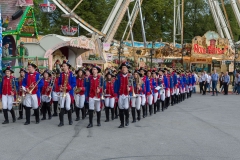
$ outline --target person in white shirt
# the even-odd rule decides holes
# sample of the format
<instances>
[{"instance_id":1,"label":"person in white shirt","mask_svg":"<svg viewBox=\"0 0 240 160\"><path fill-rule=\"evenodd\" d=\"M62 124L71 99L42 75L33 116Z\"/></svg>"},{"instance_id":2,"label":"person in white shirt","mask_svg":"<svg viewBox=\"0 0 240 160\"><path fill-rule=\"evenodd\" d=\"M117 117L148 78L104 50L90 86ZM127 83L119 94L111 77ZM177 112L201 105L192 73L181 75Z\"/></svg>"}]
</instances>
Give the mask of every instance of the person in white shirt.
<instances>
[{"instance_id":1,"label":"person in white shirt","mask_svg":"<svg viewBox=\"0 0 240 160\"><path fill-rule=\"evenodd\" d=\"M195 80L195 84L199 83L198 82L198 76L194 71L193 74L195 79L193 80ZM193 89L193 93L196 93L196 86L194 84Z\"/></svg>"},{"instance_id":2,"label":"person in white shirt","mask_svg":"<svg viewBox=\"0 0 240 160\"><path fill-rule=\"evenodd\" d=\"M201 75L199 77L199 83L200 91L200 95L203 91L203 87L202 80L203 73L201 73Z\"/></svg>"},{"instance_id":3,"label":"person in white shirt","mask_svg":"<svg viewBox=\"0 0 240 160\"><path fill-rule=\"evenodd\" d=\"M206 75L208 76L207 80L207 85L208 91L210 94L211 82L210 84L211 80L211 74L210 73Z\"/></svg>"}]
</instances>

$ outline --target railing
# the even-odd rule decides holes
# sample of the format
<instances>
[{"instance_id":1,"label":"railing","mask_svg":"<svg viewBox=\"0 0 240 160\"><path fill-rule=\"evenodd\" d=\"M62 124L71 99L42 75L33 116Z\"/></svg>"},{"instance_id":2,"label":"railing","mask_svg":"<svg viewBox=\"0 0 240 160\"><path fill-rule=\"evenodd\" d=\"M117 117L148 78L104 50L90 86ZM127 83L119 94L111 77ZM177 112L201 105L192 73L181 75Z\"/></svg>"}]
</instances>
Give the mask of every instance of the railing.
<instances>
[{"instance_id":1,"label":"railing","mask_svg":"<svg viewBox=\"0 0 240 160\"><path fill-rule=\"evenodd\" d=\"M8 66L12 64L12 61L19 61L17 60L21 59L23 64L24 64L29 61L34 61L40 70L41 69L45 69L49 67L47 66L39 66L39 61L46 61L44 60L48 61L50 59L41 57L25 56L16 56L14 57L6 57L2 58L2 68L3 70ZM14 68L12 69L21 68L25 66L19 66L15 65L10 67Z\"/></svg>"}]
</instances>

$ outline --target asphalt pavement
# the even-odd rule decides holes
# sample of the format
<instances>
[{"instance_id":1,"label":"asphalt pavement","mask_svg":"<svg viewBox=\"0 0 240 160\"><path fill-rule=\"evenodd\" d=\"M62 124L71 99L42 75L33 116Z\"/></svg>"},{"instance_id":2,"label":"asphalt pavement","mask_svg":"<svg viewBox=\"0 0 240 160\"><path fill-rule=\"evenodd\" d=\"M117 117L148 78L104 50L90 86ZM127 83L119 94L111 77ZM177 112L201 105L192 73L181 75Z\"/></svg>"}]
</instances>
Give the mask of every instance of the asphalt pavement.
<instances>
[{"instance_id":1,"label":"asphalt pavement","mask_svg":"<svg viewBox=\"0 0 240 160\"><path fill-rule=\"evenodd\" d=\"M4 125L0 124L0 160L86 160L147 160L229 160L240 159L240 96L236 95L229 95L227 96L221 95L213 97L209 94L205 96L198 94L193 94L192 98L190 98L179 104L170 107L165 111L147 117L136 123L130 125L122 129L116 128L120 125L119 118L109 122L105 122L105 115L102 111L101 123L101 127L96 127L96 116L94 116L94 127L87 130L88 118L78 122L74 122L72 126L68 125L67 115L64 116L66 124L62 127L58 127L59 120L57 116L50 120L41 121L40 124L35 124L34 117L31 117L31 124L27 126L24 125L25 119L13 123L10 116L11 123ZM4 121L3 114L0 114L0 121ZM75 112L72 118L75 119ZM131 115L129 120L132 121Z\"/></svg>"}]
</instances>

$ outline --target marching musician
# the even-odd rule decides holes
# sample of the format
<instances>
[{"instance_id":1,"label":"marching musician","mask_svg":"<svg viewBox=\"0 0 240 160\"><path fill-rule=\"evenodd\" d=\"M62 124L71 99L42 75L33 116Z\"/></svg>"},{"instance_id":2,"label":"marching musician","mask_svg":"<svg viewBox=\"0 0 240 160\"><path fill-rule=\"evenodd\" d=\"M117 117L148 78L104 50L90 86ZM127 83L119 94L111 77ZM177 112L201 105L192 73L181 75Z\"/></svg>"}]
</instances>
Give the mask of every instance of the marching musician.
<instances>
[{"instance_id":1,"label":"marching musician","mask_svg":"<svg viewBox=\"0 0 240 160\"><path fill-rule=\"evenodd\" d=\"M148 81L146 74L147 72L142 66L139 70L141 74L141 78L144 85L144 89L141 95L141 104L142 106L143 118L147 117L146 116L146 109L147 111L146 104L146 86L150 87L149 86L149 79Z\"/></svg>"},{"instance_id":2,"label":"marching musician","mask_svg":"<svg viewBox=\"0 0 240 160\"><path fill-rule=\"evenodd\" d=\"M58 116L57 110L58 108L59 98L60 92L60 88L58 84L59 83L60 71L61 70L55 70L53 73L54 85L52 91L53 89L52 93L53 109L53 115L52 115L53 117Z\"/></svg>"},{"instance_id":3,"label":"marching musician","mask_svg":"<svg viewBox=\"0 0 240 160\"><path fill-rule=\"evenodd\" d=\"M86 88L85 91L85 103L84 104L85 108L85 112L86 112L85 116L88 115L89 105L89 97L90 83L89 78L91 74L90 75L90 71L89 68L86 68L85 71L86 72L85 75Z\"/></svg>"},{"instance_id":4,"label":"marching musician","mask_svg":"<svg viewBox=\"0 0 240 160\"><path fill-rule=\"evenodd\" d=\"M135 98L132 91L131 94L131 98L132 114L133 119L132 123L135 123L136 121L136 110L137 112L137 120L140 121L141 117L140 119L141 103L141 96L140 96L142 93L144 89L144 85L140 76L142 74L137 70L135 70L134 73L133 90L136 95Z\"/></svg>"},{"instance_id":5,"label":"marching musician","mask_svg":"<svg viewBox=\"0 0 240 160\"><path fill-rule=\"evenodd\" d=\"M72 96L73 98L73 89L76 85L76 77L72 74L74 73L69 70L71 68L71 64L68 63L68 61L64 60L62 64L63 71L60 75L58 84L60 88L60 107L61 109L59 115L60 122L58 126L61 127L64 125L64 116L65 108L68 114L69 125L72 125L73 121L72 120L72 113L71 108L70 106L73 101Z\"/></svg>"},{"instance_id":6,"label":"marching musician","mask_svg":"<svg viewBox=\"0 0 240 160\"><path fill-rule=\"evenodd\" d=\"M172 107L175 103L175 88L173 76L174 72L172 72L172 75L169 71L169 80L170 88L171 102Z\"/></svg>"},{"instance_id":7,"label":"marching musician","mask_svg":"<svg viewBox=\"0 0 240 160\"><path fill-rule=\"evenodd\" d=\"M3 111L5 120L4 121L2 124L8 124L9 122L8 116L8 112L9 110L12 116L13 120L14 123L16 120L15 113L13 109L13 103L15 98L14 96L16 95L17 89L18 84L15 79L11 74L15 73L14 72L9 65L3 72L5 73L5 75L2 80L0 94L0 99L2 102Z\"/></svg>"},{"instance_id":8,"label":"marching musician","mask_svg":"<svg viewBox=\"0 0 240 160\"><path fill-rule=\"evenodd\" d=\"M161 101L162 111L163 112L165 108L165 97L166 97L165 93L165 89L163 87L162 90L159 90L160 97L159 98L160 100L159 101ZM162 85L160 86L165 87L164 76L163 77L164 70L160 69L159 72L159 77L158 82L159 80L159 85ZM159 103L159 109L160 107L160 102Z\"/></svg>"},{"instance_id":9,"label":"marching musician","mask_svg":"<svg viewBox=\"0 0 240 160\"><path fill-rule=\"evenodd\" d=\"M99 73L101 72L101 68L99 66L95 65L94 64L90 70L91 75L92 74L89 78L89 112L89 123L87 127L88 128L94 127L93 126L93 121L92 123L93 117L94 108L96 108L97 116L97 126L101 126L100 120L101 116L101 102L100 100L102 91L103 81L102 77L97 73Z\"/></svg>"},{"instance_id":10,"label":"marching musician","mask_svg":"<svg viewBox=\"0 0 240 160\"><path fill-rule=\"evenodd\" d=\"M104 83L105 102L105 106L106 118L105 122L109 122L109 110L111 110L111 119L114 120L114 111L115 99L117 94L116 94L114 89L115 85L114 87L115 80L113 79L114 75L110 69L106 74L106 79Z\"/></svg>"},{"instance_id":11,"label":"marching musician","mask_svg":"<svg viewBox=\"0 0 240 160\"><path fill-rule=\"evenodd\" d=\"M86 82L85 75L86 72L85 71L83 68L79 68L76 72L77 78L76 76L76 81L75 96L76 112L76 120L74 121L79 121L80 119L80 109L82 113L82 119L85 119L85 113L86 113L84 105L85 101Z\"/></svg>"},{"instance_id":12,"label":"marching musician","mask_svg":"<svg viewBox=\"0 0 240 160\"><path fill-rule=\"evenodd\" d=\"M45 70L43 74L43 86L41 92L41 96L42 110L42 114L43 116L41 120L46 120L46 114L48 111L48 119L50 120L52 118L51 111L51 95L50 97L52 88L51 83L51 78L52 72L51 74L50 70Z\"/></svg>"},{"instance_id":13,"label":"marching musician","mask_svg":"<svg viewBox=\"0 0 240 160\"><path fill-rule=\"evenodd\" d=\"M155 88L160 85L159 84L157 77L157 71L155 68L152 72L153 87L152 91L153 89L153 100L154 110L154 114L156 114L157 110L157 104L158 94L158 90L156 89Z\"/></svg>"},{"instance_id":14,"label":"marching musician","mask_svg":"<svg viewBox=\"0 0 240 160\"><path fill-rule=\"evenodd\" d=\"M125 115L126 121L125 126L128 126L129 124L129 99L130 101L129 93L130 93L132 88L129 84L129 80L131 77L130 73L129 73L128 69L132 67L130 65L128 62L123 62L119 68L121 71L121 73L117 76L116 85L116 91L119 97L118 100L119 114L121 123L119 127L117 128L123 128L124 126L124 113Z\"/></svg>"},{"instance_id":15,"label":"marching musician","mask_svg":"<svg viewBox=\"0 0 240 160\"><path fill-rule=\"evenodd\" d=\"M152 113L152 109L153 99L153 93L154 95L153 91L155 88L154 89L155 84L154 84L155 82L153 80L151 74L152 76L151 70L148 70L147 73L147 78L149 82L149 85L146 85L147 97L147 103L149 107L149 113L151 117ZM146 116L147 114L147 108L146 110Z\"/></svg>"},{"instance_id":16,"label":"marching musician","mask_svg":"<svg viewBox=\"0 0 240 160\"><path fill-rule=\"evenodd\" d=\"M165 72L163 78L165 86L165 108L163 109L167 109L169 105L170 97L170 83L169 85L170 80L168 76L167 70L165 67L164 72Z\"/></svg>"},{"instance_id":17,"label":"marching musician","mask_svg":"<svg viewBox=\"0 0 240 160\"><path fill-rule=\"evenodd\" d=\"M26 73L25 77L23 80L22 87L25 92L26 90L26 95L23 103L25 104L26 118L26 123L25 121L24 125L29 125L30 123L30 117L31 107L34 111L34 112L36 123L37 125L40 121L39 120L39 107L40 102L38 98L40 95L40 89L43 85L43 83L41 75L37 72L36 71L37 65L34 63L32 62L28 64L28 69L29 73Z\"/></svg>"},{"instance_id":18,"label":"marching musician","mask_svg":"<svg viewBox=\"0 0 240 160\"><path fill-rule=\"evenodd\" d=\"M18 79L19 96L22 96L20 97L24 98L23 96L25 95L25 91L22 90L22 84L24 77L25 79L25 74L28 72L23 68L21 68L19 74L20 72L20 77ZM23 109L25 109L25 103L24 105L22 101L19 105L19 115L18 120L24 119L23 118Z\"/></svg>"}]
</instances>

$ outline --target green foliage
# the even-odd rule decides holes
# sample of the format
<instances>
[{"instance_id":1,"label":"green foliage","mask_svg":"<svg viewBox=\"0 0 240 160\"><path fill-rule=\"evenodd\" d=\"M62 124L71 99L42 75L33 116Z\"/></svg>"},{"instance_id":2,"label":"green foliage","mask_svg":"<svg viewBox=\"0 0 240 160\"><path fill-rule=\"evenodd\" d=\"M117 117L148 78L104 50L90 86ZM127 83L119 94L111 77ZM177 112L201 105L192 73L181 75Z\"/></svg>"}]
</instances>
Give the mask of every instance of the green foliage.
<instances>
[{"instance_id":1,"label":"green foliage","mask_svg":"<svg viewBox=\"0 0 240 160\"><path fill-rule=\"evenodd\" d=\"M145 28L147 41L150 41L161 38L163 41L167 41L172 42L173 32L173 0L143 0L142 10L143 14ZM184 36L185 42L190 42L194 36L201 36L205 33L210 30L216 30L215 24L210 11L208 3L206 0L185 0L184 25ZM117 0L84 0L80 5L74 12L87 22L97 29L101 31L101 30L111 11L116 1ZM42 13L37 6L40 3L42 3L42 0L34 0L36 14L38 27L40 34L61 34L61 25L68 25L68 19L60 16L63 14L61 10L57 8L54 13ZM228 0L225 5L229 18L231 27L236 41L240 34L240 30L230 4ZM139 14L133 28L134 39L137 41L142 41L142 36L140 19ZM118 40L121 39L127 23L128 21L127 16L125 16L122 21L114 38ZM79 1L80 0L61 0L72 10ZM84 29L80 29L80 35L86 35L87 33ZM71 21L71 26L77 26L76 22ZM133 1L130 6L130 13L134 5ZM180 35L177 40L180 44Z\"/></svg>"}]
</instances>

